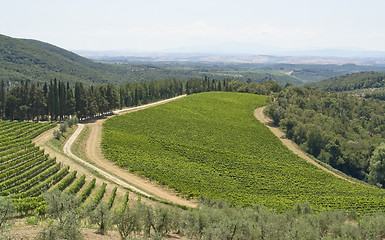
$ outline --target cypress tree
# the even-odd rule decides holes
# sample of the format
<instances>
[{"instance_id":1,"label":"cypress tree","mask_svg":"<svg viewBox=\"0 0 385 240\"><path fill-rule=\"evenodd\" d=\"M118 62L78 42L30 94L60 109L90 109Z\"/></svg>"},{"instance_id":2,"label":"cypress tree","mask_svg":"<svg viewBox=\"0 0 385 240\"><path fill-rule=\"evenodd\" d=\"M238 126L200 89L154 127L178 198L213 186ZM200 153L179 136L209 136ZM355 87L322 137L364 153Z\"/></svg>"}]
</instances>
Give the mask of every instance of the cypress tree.
<instances>
[{"instance_id":1,"label":"cypress tree","mask_svg":"<svg viewBox=\"0 0 385 240\"><path fill-rule=\"evenodd\" d=\"M6 99L6 94L5 83L4 79L1 80L0 91L0 99L1 103L0 108L1 106L0 111L0 118L3 119L4 119L5 115Z\"/></svg>"},{"instance_id":2,"label":"cypress tree","mask_svg":"<svg viewBox=\"0 0 385 240\"><path fill-rule=\"evenodd\" d=\"M54 89L52 80L50 80L50 86L48 91L47 104L48 115L50 115L52 122L54 119Z\"/></svg>"},{"instance_id":3,"label":"cypress tree","mask_svg":"<svg viewBox=\"0 0 385 240\"><path fill-rule=\"evenodd\" d=\"M53 94L54 111L55 120L57 120L58 116L60 116L60 109L58 87L57 79L56 78L54 79Z\"/></svg>"},{"instance_id":4,"label":"cypress tree","mask_svg":"<svg viewBox=\"0 0 385 240\"><path fill-rule=\"evenodd\" d=\"M66 98L66 103L65 101L66 110L64 114L68 116L74 115L75 111L75 101L74 94L72 88L70 88L69 84L67 81Z\"/></svg>"}]
</instances>

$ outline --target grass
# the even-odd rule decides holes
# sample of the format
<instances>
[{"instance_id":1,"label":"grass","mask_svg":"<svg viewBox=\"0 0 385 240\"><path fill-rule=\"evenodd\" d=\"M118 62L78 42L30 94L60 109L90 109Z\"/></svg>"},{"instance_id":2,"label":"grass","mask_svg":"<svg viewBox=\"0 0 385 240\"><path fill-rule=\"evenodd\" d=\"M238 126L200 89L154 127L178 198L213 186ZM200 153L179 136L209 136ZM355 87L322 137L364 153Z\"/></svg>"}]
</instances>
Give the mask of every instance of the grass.
<instances>
[{"instance_id":1,"label":"grass","mask_svg":"<svg viewBox=\"0 0 385 240\"><path fill-rule=\"evenodd\" d=\"M373 187L354 184L348 182L323 171L289 151L264 125L253 117L254 108L264 105L266 97L248 94L215 92L217 93L204 93L192 95L174 102L109 119L104 123L102 147L105 155L121 166L164 184L188 196L195 197L202 195L217 199L223 199L234 205L250 206L260 204L282 211L290 209L298 202L309 202L316 211L324 209L345 209L362 213L385 210L385 191Z\"/></svg>"},{"instance_id":2,"label":"grass","mask_svg":"<svg viewBox=\"0 0 385 240\"><path fill-rule=\"evenodd\" d=\"M82 131L76 139L72 145L71 148L72 153L79 157L80 158L89 162L90 162L85 153L83 150L86 149L86 140L88 139L90 132L90 128L86 125L85 125Z\"/></svg>"},{"instance_id":3,"label":"grass","mask_svg":"<svg viewBox=\"0 0 385 240\"><path fill-rule=\"evenodd\" d=\"M76 131L77 127L77 125L75 125L70 128L66 129L68 130L62 134L64 135L58 139L54 138L53 134L52 137L52 139L48 140L46 144L55 150L61 152L63 151L63 148L68 138Z\"/></svg>"}]
</instances>

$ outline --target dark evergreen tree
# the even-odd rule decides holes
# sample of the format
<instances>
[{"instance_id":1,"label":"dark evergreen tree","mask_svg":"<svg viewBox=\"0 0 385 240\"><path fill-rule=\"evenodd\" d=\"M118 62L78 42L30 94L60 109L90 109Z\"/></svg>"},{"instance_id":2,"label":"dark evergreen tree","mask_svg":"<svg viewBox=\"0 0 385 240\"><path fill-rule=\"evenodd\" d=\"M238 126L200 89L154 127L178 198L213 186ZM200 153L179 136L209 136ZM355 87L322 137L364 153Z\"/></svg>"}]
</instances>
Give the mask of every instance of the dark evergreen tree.
<instances>
[{"instance_id":1,"label":"dark evergreen tree","mask_svg":"<svg viewBox=\"0 0 385 240\"><path fill-rule=\"evenodd\" d=\"M73 91L68 82L67 81L66 94L65 107L66 111L63 113L67 116L71 116L75 114L75 100Z\"/></svg>"},{"instance_id":2,"label":"dark evergreen tree","mask_svg":"<svg viewBox=\"0 0 385 240\"><path fill-rule=\"evenodd\" d=\"M87 105L88 107L87 100L87 94L85 89L82 83L76 83L75 86L75 111L77 116L81 119L88 117L88 112Z\"/></svg>"},{"instance_id":3,"label":"dark evergreen tree","mask_svg":"<svg viewBox=\"0 0 385 240\"><path fill-rule=\"evenodd\" d=\"M0 118L4 118L5 116L6 99L6 88L4 79L1 80L0 89Z\"/></svg>"}]
</instances>

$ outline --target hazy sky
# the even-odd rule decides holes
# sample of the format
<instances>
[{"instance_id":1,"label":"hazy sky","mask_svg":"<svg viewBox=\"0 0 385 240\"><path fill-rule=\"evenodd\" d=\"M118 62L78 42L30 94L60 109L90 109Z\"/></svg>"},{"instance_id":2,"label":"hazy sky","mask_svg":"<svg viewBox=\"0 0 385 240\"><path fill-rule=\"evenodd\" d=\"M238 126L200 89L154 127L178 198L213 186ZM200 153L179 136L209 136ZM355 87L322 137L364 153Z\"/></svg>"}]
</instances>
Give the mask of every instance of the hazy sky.
<instances>
[{"instance_id":1,"label":"hazy sky","mask_svg":"<svg viewBox=\"0 0 385 240\"><path fill-rule=\"evenodd\" d=\"M13 37L36 39L54 44L67 49L78 50L109 50L116 49L159 50L184 46L207 45L229 42L253 43L288 48L359 48L385 51L385 0L379 0L225 0L122 0L1 0L0 33Z\"/></svg>"}]
</instances>

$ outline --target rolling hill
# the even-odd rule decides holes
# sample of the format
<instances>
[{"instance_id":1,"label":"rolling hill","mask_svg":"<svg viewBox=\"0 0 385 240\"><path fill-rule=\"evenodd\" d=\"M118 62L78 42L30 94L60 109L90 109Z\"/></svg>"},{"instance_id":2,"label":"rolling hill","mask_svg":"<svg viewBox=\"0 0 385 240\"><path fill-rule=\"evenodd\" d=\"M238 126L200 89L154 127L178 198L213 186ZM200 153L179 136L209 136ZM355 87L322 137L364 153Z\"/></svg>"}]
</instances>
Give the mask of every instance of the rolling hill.
<instances>
[{"instance_id":1,"label":"rolling hill","mask_svg":"<svg viewBox=\"0 0 385 240\"><path fill-rule=\"evenodd\" d=\"M201 66L197 69L192 69L187 66L171 65L160 65L149 63L117 64L113 63L102 63L93 61L61 48L41 41L26 39L18 39L0 35L0 79L3 79L10 83L30 80L42 83L49 81L55 78L64 82L69 81L72 85L76 82L82 82L87 85L94 84L105 84L110 83L119 84L127 82L131 82L172 79L176 78L186 80L193 78L202 78L206 76L219 79L226 78L232 78L245 81L249 78L261 82L268 79L273 79L284 84L287 82L291 82L296 85L303 83L296 78L277 72L272 73L266 72L243 71L241 77L238 71L228 71L229 69L218 70L217 68L213 69Z\"/></svg>"},{"instance_id":2,"label":"rolling hill","mask_svg":"<svg viewBox=\"0 0 385 240\"><path fill-rule=\"evenodd\" d=\"M104 66L81 57L73 53L46 43L33 40L17 39L0 35L0 78L12 82L24 80L31 80L39 82L44 82L56 78L60 80L72 82L81 81L85 83L102 83L106 82L107 76L100 71Z\"/></svg>"},{"instance_id":3,"label":"rolling hill","mask_svg":"<svg viewBox=\"0 0 385 240\"><path fill-rule=\"evenodd\" d=\"M344 92L352 95L359 96L367 98L373 98L383 100L385 100L385 73L379 72L360 72L358 73L348 74L346 75L335 77L321 81L312 85L315 88L330 92Z\"/></svg>"},{"instance_id":4,"label":"rolling hill","mask_svg":"<svg viewBox=\"0 0 385 240\"><path fill-rule=\"evenodd\" d=\"M360 72L356 73L348 74L327 79L313 84L314 87L325 91L333 91L337 92L352 91L362 89L369 89L380 88L385 87L385 73L377 72Z\"/></svg>"},{"instance_id":5,"label":"rolling hill","mask_svg":"<svg viewBox=\"0 0 385 240\"><path fill-rule=\"evenodd\" d=\"M213 92L190 95L180 100L152 108L108 119L104 124L102 146L105 155L119 165L171 187L188 196L196 197L202 195L217 199L223 199L234 205L252 206L259 204L282 211L291 209L295 203L308 201L317 211L324 209L346 209L364 213L384 209L384 191L376 188L347 182L317 168L291 152L260 122L253 117L254 108L265 104L265 97L251 94Z\"/></svg>"},{"instance_id":6,"label":"rolling hill","mask_svg":"<svg viewBox=\"0 0 385 240\"><path fill-rule=\"evenodd\" d=\"M42 83L49 81L55 78L60 81L69 82L73 85L76 82L81 82L87 85L96 84L106 84L110 83L119 84L127 82L132 82L170 79L181 75L176 72L149 65L131 65L109 64L96 62L80 56L74 53L50 44L36 40L12 38L4 35L0 35L0 79L3 79L11 85L15 82L30 80ZM187 71L183 73L186 77L191 78Z\"/></svg>"}]
</instances>

